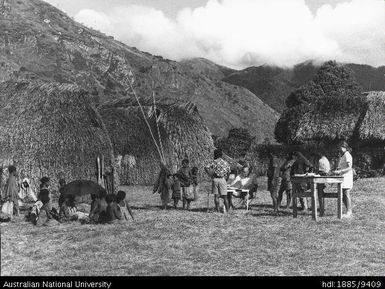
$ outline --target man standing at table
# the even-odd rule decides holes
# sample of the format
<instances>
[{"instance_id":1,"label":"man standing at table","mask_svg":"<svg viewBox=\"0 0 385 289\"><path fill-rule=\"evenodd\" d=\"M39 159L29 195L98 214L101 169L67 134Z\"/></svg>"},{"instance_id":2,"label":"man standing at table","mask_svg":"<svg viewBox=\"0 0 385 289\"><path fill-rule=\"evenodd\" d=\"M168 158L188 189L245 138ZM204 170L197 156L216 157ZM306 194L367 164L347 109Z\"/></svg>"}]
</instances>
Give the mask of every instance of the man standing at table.
<instances>
[{"instance_id":1,"label":"man standing at table","mask_svg":"<svg viewBox=\"0 0 385 289\"><path fill-rule=\"evenodd\" d=\"M315 154L318 159L318 169L317 173L322 176L327 176L330 174L331 170L330 162L329 161L322 150L318 150L320 151L316 153ZM322 196L326 187L326 184L317 184L317 187L318 199L320 207L321 207L322 203L325 200L320 196Z\"/></svg>"},{"instance_id":2,"label":"man standing at table","mask_svg":"<svg viewBox=\"0 0 385 289\"><path fill-rule=\"evenodd\" d=\"M349 151L349 146L346 141L342 141L339 146L339 150L341 155L338 162L337 170L334 171L335 174L343 176L344 178L342 185L343 198L343 202L346 207L347 212L344 216L348 218L352 217L352 206L351 201L350 192L353 187L353 169L352 167L353 163L353 159Z\"/></svg>"},{"instance_id":3,"label":"man standing at table","mask_svg":"<svg viewBox=\"0 0 385 289\"><path fill-rule=\"evenodd\" d=\"M219 197L221 197L224 203L226 212L230 211L229 210L229 203L227 197L227 184L226 179L230 171L230 165L222 158L223 154L221 149L216 149L214 152L214 161L205 167L205 171L211 176L212 180L212 192L214 195L214 199L216 211L219 212Z\"/></svg>"}]
</instances>

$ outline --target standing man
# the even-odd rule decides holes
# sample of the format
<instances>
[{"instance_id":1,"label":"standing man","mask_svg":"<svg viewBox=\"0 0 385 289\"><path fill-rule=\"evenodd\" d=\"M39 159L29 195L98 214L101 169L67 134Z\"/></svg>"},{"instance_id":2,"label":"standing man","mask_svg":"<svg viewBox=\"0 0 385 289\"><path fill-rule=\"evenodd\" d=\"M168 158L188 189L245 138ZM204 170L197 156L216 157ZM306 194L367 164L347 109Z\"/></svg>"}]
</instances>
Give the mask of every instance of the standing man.
<instances>
[{"instance_id":1,"label":"standing man","mask_svg":"<svg viewBox=\"0 0 385 289\"><path fill-rule=\"evenodd\" d=\"M338 168L334 172L335 174L343 176L344 178L342 185L343 197L343 201L347 211L345 217L349 218L352 217L352 206L351 201L350 192L353 187L353 159L349 151L349 146L346 141L342 141L339 147L339 151L341 155L338 162Z\"/></svg>"},{"instance_id":2,"label":"standing man","mask_svg":"<svg viewBox=\"0 0 385 289\"><path fill-rule=\"evenodd\" d=\"M222 158L223 154L221 149L216 149L214 152L214 161L205 167L205 171L211 176L212 180L212 192L214 195L214 199L216 211L219 212L219 197L221 197L224 203L226 212L228 212L229 208L229 203L227 197L227 184L226 179L230 171L230 165Z\"/></svg>"},{"instance_id":3,"label":"standing man","mask_svg":"<svg viewBox=\"0 0 385 289\"><path fill-rule=\"evenodd\" d=\"M292 174L305 174L309 172L312 172L313 168L313 166L310 162L301 152L297 151L293 153L296 160L293 166L292 170ZM301 210L307 210L308 208L307 203L307 199L305 198L299 198L301 205ZM297 188L297 190L304 191L308 190L308 184L300 184Z\"/></svg>"},{"instance_id":4,"label":"standing man","mask_svg":"<svg viewBox=\"0 0 385 289\"><path fill-rule=\"evenodd\" d=\"M268 154L269 160L269 164L267 172L268 182L267 186L272 198L274 212L277 216L278 214L278 190L279 190L282 179L280 175L280 171L279 162L278 158L272 153L271 152Z\"/></svg>"},{"instance_id":5,"label":"standing man","mask_svg":"<svg viewBox=\"0 0 385 289\"><path fill-rule=\"evenodd\" d=\"M19 216L19 208L18 199L19 199L18 195L19 189L17 184L16 175L16 167L12 165L11 164L8 168L9 176L5 186L4 192L3 197L2 195L4 201L11 201L13 204L13 215Z\"/></svg>"},{"instance_id":6,"label":"standing man","mask_svg":"<svg viewBox=\"0 0 385 289\"><path fill-rule=\"evenodd\" d=\"M292 168L296 160L294 153L290 152L285 162L280 169L282 177L281 182L281 183L278 194L278 207L280 207L283 196L283 193L286 192L286 206L283 208L289 208L291 204L292 196L292 184L291 180Z\"/></svg>"}]
</instances>

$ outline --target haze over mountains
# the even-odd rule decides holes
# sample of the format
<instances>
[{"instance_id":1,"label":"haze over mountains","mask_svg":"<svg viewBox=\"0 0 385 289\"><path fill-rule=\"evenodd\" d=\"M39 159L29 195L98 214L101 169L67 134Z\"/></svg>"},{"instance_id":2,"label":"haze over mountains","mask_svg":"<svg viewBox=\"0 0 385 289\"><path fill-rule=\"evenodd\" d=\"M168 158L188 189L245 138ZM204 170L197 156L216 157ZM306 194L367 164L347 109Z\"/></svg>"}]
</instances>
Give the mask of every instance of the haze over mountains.
<instances>
[{"instance_id":1,"label":"haze over mountains","mask_svg":"<svg viewBox=\"0 0 385 289\"><path fill-rule=\"evenodd\" d=\"M211 77L219 79L232 84L241 86L248 89L270 106L280 113L284 110L286 97L294 90L312 79L320 66L309 61L299 64L290 69L268 66L267 65L250 67L239 71L221 66L207 60L199 58L182 61L188 65L197 72L203 73ZM345 64L348 68L352 70L356 79L361 86L363 91L380 90L385 91L385 65L377 68L368 65L350 64Z\"/></svg>"},{"instance_id":2,"label":"haze over mountains","mask_svg":"<svg viewBox=\"0 0 385 289\"><path fill-rule=\"evenodd\" d=\"M204 58L197 58L176 62L146 53L115 40L111 37L75 22L63 12L40 0L0 0L0 82L12 79L40 79L52 81L75 83L91 93L93 102L97 105L111 101L132 100L134 95L127 93L128 86L127 79L133 76L135 80L133 85L140 98L145 102L151 100L153 87L156 93L156 98L163 103L191 101L197 105L199 111L212 133L219 136L225 136L230 128L239 127L247 128L257 141L262 141L266 138L274 139L274 127L285 105L284 101L290 92L312 78L318 67L308 61L289 69L265 66L247 68L239 71L218 65ZM365 90L384 90L384 77L385 67L374 68L366 65L347 64L354 71L358 80Z\"/></svg>"}]
</instances>

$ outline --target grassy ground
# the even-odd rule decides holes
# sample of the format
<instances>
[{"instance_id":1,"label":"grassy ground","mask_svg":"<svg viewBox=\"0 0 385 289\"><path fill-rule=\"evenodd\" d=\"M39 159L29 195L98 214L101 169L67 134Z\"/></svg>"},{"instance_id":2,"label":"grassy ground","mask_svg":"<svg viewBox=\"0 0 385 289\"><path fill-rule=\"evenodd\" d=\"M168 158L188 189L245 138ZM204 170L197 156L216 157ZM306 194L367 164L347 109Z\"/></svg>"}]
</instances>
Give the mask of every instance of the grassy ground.
<instances>
[{"instance_id":1,"label":"grassy ground","mask_svg":"<svg viewBox=\"0 0 385 289\"><path fill-rule=\"evenodd\" d=\"M204 211L206 204L206 195L202 191L199 201L194 204L192 211L173 210L165 211L160 210L158 195L152 195L149 187L125 187L137 218L137 223L110 225L81 225L76 223L49 227L35 227L24 222L1 224L1 275L353 275L384 275L384 198L385 178L373 179L358 180L353 191L354 215L353 219L337 220L336 215L336 200L326 200L326 215L317 224L311 219L310 212L301 212L297 219L293 219L289 210L283 211L280 217L273 216L270 197L264 189L265 179L261 184L261 191L249 214L245 214L244 210L233 211L227 216L212 212L208 213Z\"/></svg>"}]
</instances>

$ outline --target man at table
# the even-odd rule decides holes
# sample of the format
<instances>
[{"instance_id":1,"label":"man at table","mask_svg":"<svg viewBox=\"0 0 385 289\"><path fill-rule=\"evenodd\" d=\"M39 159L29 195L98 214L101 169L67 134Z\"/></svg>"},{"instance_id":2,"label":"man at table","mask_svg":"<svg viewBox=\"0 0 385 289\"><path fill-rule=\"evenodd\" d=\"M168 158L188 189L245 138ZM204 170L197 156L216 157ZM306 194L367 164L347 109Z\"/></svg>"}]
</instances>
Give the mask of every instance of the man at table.
<instances>
[{"instance_id":1,"label":"man at table","mask_svg":"<svg viewBox=\"0 0 385 289\"><path fill-rule=\"evenodd\" d=\"M295 174L305 174L312 171L313 167L313 166L310 162L301 152L297 151L294 154L296 160L294 164L293 165L292 173ZM301 210L307 210L308 208L307 203L307 199L305 198L299 198L301 205ZM306 191L308 188L308 184L300 184L297 188L297 190L302 191Z\"/></svg>"},{"instance_id":2,"label":"man at table","mask_svg":"<svg viewBox=\"0 0 385 289\"><path fill-rule=\"evenodd\" d=\"M238 189L240 191L232 192L228 193L228 198L229 206L230 208L234 208L232 201L232 198L233 194L237 194L233 196L238 197L242 199L245 204L245 202L246 196L249 200L250 199L254 198L254 193L257 191L258 185L255 175L252 175L252 170L247 164L242 167L241 173L237 176L235 178L229 185L230 187ZM242 192L242 190L249 191L246 193L247 192Z\"/></svg>"},{"instance_id":3,"label":"man at table","mask_svg":"<svg viewBox=\"0 0 385 289\"><path fill-rule=\"evenodd\" d=\"M205 171L211 176L212 180L212 192L214 195L214 199L216 211L219 212L219 197L222 197L225 207L227 213L229 209L229 204L227 196L227 184L226 179L230 171L230 165L222 158L223 154L221 149L216 149L214 152L214 161L205 167Z\"/></svg>"},{"instance_id":4,"label":"man at table","mask_svg":"<svg viewBox=\"0 0 385 289\"><path fill-rule=\"evenodd\" d=\"M329 161L322 150L319 150L319 151L315 153L315 155L318 159L318 168L317 173L322 176L327 176L330 174L331 170L330 162ZM326 188L326 184L317 184L318 200L321 207L321 202L323 202L323 198L321 197L324 192L325 188Z\"/></svg>"},{"instance_id":5,"label":"man at table","mask_svg":"<svg viewBox=\"0 0 385 289\"><path fill-rule=\"evenodd\" d=\"M344 177L342 185L343 197L343 202L346 207L347 212L344 216L348 218L352 217L352 206L351 201L350 192L353 187L353 171L352 167L353 163L353 159L349 151L349 146L346 141L342 141L339 146L339 151L341 155L338 162L337 170L334 171L334 174L340 175Z\"/></svg>"}]
</instances>

